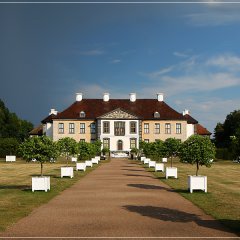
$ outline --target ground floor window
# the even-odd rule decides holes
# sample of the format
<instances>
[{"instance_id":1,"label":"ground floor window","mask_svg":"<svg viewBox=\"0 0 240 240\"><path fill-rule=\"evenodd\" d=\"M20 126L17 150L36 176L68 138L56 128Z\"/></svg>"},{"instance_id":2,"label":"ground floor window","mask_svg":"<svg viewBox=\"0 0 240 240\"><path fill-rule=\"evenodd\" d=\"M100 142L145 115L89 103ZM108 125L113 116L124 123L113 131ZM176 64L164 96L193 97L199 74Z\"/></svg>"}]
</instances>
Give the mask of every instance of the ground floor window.
<instances>
[{"instance_id":1,"label":"ground floor window","mask_svg":"<svg viewBox=\"0 0 240 240\"><path fill-rule=\"evenodd\" d=\"M80 142L85 142L85 139L80 139Z\"/></svg>"},{"instance_id":2,"label":"ground floor window","mask_svg":"<svg viewBox=\"0 0 240 240\"><path fill-rule=\"evenodd\" d=\"M104 138L103 141L103 148L108 148L109 150L110 146L110 139L108 138Z\"/></svg>"},{"instance_id":3,"label":"ground floor window","mask_svg":"<svg viewBox=\"0 0 240 240\"><path fill-rule=\"evenodd\" d=\"M144 142L149 143L149 139L144 139Z\"/></svg>"},{"instance_id":4,"label":"ground floor window","mask_svg":"<svg viewBox=\"0 0 240 240\"><path fill-rule=\"evenodd\" d=\"M130 141L130 149L136 148L137 146L136 147L137 139L135 138L131 138Z\"/></svg>"}]
</instances>

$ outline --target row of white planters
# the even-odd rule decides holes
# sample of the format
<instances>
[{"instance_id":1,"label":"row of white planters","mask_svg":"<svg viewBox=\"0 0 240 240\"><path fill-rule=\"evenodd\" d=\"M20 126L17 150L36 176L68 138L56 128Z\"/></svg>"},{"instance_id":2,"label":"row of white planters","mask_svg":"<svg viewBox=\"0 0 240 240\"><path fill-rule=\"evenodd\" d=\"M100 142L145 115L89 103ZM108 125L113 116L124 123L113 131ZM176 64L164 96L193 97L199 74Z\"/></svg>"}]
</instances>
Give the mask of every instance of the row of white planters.
<instances>
[{"instance_id":1,"label":"row of white planters","mask_svg":"<svg viewBox=\"0 0 240 240\"><path fill-rule=\"evenodd\" d=\"M50 190L50 176L45 176L41 177L32 177L32 190L33 192L36 190L42 190L46 192L49 190ZM98 157L93 158L90 160L88 160L83 163L76 163L76 170L86 171L86 167L92 167L94 163L95 164L98 164L100 160L100 157L96 156ZM74 174L73 167L61 167L61 178L66 177L74 178Z\"/></svg>"},{"instance_id":2,"label":"row of white planters","mask_svg":"<svg viewBox=\"0 0 240 240\"><path fill-rule=\"evenodd\" d=\"M188 176L188 188L192 194L193 190L202 190L205 192L207 192L207 176ZM155 171L160 171L164 172L164 163L156 163L155 161L151 161L151 159L145 157L141 157L141 162L145 163L143 164L148 164L149 168L153 167L154 169L155 167ZM175 167L166 167L166 179L170 178L168 177L172 177L176 178L178 177L177 172L177 168ZM162 162L167 162L167 158L162 158Z\"/></svg>"},{"instance_id":3,"label":"row of white planters","mask_svg":"<svg viewBox=\"0 0 240 240\"><path fill-rule=\"evenodd\" d=\"M16 160L16 156L12 155L7 155L6 158L6 162L15 162Z\"/></svg>"}]
</instances>

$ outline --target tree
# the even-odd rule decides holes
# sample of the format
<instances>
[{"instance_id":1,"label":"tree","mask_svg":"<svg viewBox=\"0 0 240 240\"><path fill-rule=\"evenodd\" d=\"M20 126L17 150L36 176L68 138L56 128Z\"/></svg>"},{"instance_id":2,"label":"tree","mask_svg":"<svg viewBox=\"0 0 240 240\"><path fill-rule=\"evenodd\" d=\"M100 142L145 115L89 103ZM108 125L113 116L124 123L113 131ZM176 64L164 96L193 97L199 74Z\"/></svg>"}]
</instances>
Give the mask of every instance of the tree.
<instances>
[{"instance_id":1,"label":"tree","mask_svg":"<svg viewBox=\"0 0 240 240\"><path fill-rule=\"evenodd\" d=\"M59 139L57 143L58 147L59 150L62 155L66 158L67 162L67 166L68 166L68 162L69 158L70 155L74 155L78 153L78 148L77 143L74 139L69 137L67 137Z\"/></svg>"},{"instance_id":2,"label":"tree","mask_svg":"<svg viewBox=\"0 0 240 240\"><path fill-rule=\"evenodd\" d=\"M180 154L179 154L181 163L182 162L187 162L191 164L196 164L197 169L196 172L196 177L198 174L199 169L199 165L201 166L205 165L206 167L210 167L211 165L211 160L214 159L215 155L215 147L214 145L208 137L204 137L199 135L193 135L187 139L184 143L182 143L180 150Z\"/></svg>"},{"instance_id":3,"label":"tree","mask_svg":"<svg viewBox=\"0 0 240 240\"><path fill-rule=\"evenodd\" d=\"M231 141L231 146L230 146L232 153L233 158L236 159L240 156L240 138L235 137L237 136L232 136L230 137Z\"/></svg>"},{"instance_id":4,"label":"tree","mask_svg":"<svg viewBox=\"0 0 240 240\"><path fill-rule=\"evenodd\" d=\"M32 159L36 159L41 165L41 176L43 176L43 163L48 162L53 158L57 158L59 154L56 143L54 142L49 138L45 136L40 136L42 137L34 137L26 139L19 147L19 150L24 159L28 160L26 161L31 161Z\"/></svg>"},{"instance_id":5,"label":"tree","mask_svg":"<svg viewBox=\"0 0 240 240\"><path fill-rule=\"evenodd\" d=\"M166 155L168 158L171 157L171 168L172 166L172 158L177 156L181 145L181 140L173 138L170 138L166 139L164 143L166 154Z\"/></svg>"},{"instance_id":6,"label":"tree","mask_svg":"<svg viewBox=\"0 0 240 240\"><path fill-rule=\"evenodd\" d=\"M0 138L0 157L5 157L7 155L17 155L18 151L19 143L16 138Z\"/></svg>"},{"instance_id":7,"label":"tree","mask_svg":"<svg viewBox=\"0 0 240 240\"><path fill-rule=\"evenodd\" d=\"M97 156L101 155L101 148L102 142L99 140L97 140L93 142L92 145L94 146L95 150L95 155L99 155Z\"/></svg>"}]
</instances>

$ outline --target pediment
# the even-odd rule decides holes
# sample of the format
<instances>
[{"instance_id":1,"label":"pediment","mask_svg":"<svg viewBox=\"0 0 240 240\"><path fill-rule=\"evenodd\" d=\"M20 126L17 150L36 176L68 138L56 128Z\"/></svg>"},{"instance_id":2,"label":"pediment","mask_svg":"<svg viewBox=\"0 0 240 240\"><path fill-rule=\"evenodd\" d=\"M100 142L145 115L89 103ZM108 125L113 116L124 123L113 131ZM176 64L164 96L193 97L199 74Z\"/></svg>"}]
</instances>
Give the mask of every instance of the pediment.
<instances>
[{"instance_id":1,"label":"pediment","mask_svg":"<svg viewBox=\"0 0 240 240\"><path fill-rule=\"evenodd\" d=\"M138 119L138 117L120 108L116 109L101 116L98 118L114 119Z\"/></svg>"}]
</instances>

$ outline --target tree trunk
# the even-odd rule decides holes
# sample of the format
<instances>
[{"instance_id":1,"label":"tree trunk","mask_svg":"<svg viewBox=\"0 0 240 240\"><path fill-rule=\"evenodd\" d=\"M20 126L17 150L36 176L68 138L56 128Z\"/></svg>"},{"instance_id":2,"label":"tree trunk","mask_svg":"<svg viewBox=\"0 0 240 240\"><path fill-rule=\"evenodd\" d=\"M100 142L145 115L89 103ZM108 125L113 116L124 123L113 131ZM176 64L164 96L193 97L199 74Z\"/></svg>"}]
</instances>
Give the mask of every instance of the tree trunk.
<instances>
[{"instance_id":1,"label":"tree trunk","mask_svg":"<svg viewBox=\"0 0 240 240\"><path fill-rule=\"evenodd\" d=\"M41 178L43 175L43 163L41 161Z\"/></svg>"},{"instance_id":2,"label":"tree trunk","mask_svg":"<svg viewBox=\"0 0 240 240\"><path fill-rule=\"evenodd\" d=\"M198 176L199 164L198 160L197 162L197 165L196 176Z\"/></svg>"},{"instance_id":3,"label":"tree trunk","mask_svg":"<svg viewBox=\"0 0 240 240\"><path fill-rule=\"evenodd\" d=\"M172 155L171 157L171 169L172 167Z\"/></svg>"}]
</instances>

